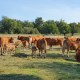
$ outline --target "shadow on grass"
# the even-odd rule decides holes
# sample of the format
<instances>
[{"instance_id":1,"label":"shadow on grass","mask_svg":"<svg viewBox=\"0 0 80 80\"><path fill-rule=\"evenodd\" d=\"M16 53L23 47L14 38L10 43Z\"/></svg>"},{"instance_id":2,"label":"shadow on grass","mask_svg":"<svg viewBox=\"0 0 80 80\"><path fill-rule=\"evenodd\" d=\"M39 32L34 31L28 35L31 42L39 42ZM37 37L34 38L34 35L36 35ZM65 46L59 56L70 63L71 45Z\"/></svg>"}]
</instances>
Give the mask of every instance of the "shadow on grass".
<instances>
[{"instance_id":1,"label":"shadow on grass","mask_svg":"<svg viewBox=\"0 0 80 80\"><path fill-rule=\"evenodd\" d=\"M24 53L15 53L15 54L11 56L16 57L23 58L27 58L27 56L30 56Z\"/></svg>"},{"instance_id":2,"label":"shadow on grass","mask_svg":"<svg viewBox=\"0 0 80 80\"><path fill-rule=\"evenodd\" d=\"M54 46L53 50L61 50L61 48L55 48Z\"/></svg>"},{"instance_id":3,"label":"shadow on grass","mask_svg":"<svg viewBox=\"0 0 80 80\"><path fill-rule=\"evenodd\" d=\"M55 59L56 58L62 58L62 54L56 53L57 54L53 53L48 54L47 52L47 58L51 58Z\"/></svg>"},{"instance_id":4,"label":"shadow on grass","mask_svg":"<svg viewBox=\"0 0 80 80\"><path fill-rule=\"evenodd\" d=\"M42 80L42 79L36 76L32 75L28 75L16 74L0 74L0 80Z\"/></svg>"},{"instance_id":5,"label":"shadow on grass","mask_svg":"<svg viewBox=\"0 0 80 80\"><path fill-rule=\"evenodd\" d=\"M76 62L75 56L74 58L63 58L66 60L72 62Z\"/></svg>"},{"instance_id":6,"label":"shadow on grass","mask_svg":"<svg viewBox=\"0 0 80 80\"><path fill-rule=\"evenodd\" d=\"M80 75L79 77L80 73L80 64L76 63L76 64L68 62L33 62L35 63L31 63L27 65L26 64L22 66L24 67L22 68L34 68L38 69L36 68L40 69L44 69L45 71L45 69L49 71L51 74L56 73L58 77L56 78L59 78L55 80L80 80Z\"/></svg>"}]
</instances>

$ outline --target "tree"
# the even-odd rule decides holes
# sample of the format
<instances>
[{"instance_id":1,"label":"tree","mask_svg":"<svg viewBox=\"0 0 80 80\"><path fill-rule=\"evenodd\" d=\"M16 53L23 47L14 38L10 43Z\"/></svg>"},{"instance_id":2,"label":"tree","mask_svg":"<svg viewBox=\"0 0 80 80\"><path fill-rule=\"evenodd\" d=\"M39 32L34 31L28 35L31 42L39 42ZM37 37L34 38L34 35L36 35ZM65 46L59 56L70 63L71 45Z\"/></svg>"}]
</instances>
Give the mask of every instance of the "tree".
<instances>
[{"instance_id":1,"label":"tree","mask_svg":"<svg viewBox=\"0 0 80 80\"><path fill-rule=\"evenodd\" d=\"M78 24L74 23L70 23L69 26L70 24L70 31L73 37L74 33L76 33L76 25Z\"/></svg>"},{"instance_id":2,"label":"tree","mask_svg":"<svg viewBox=\"0 0 80 80\"><path fill-rule=\"evenodd\" d=\"M38 29L39 32L42 32L43 24L44 23L42 17L38 17L36 20L35 18L34 27Z\"/></svg>"},{"instance_id":3,"label":"tree","mask_svg":"<svg viewBox=\"0 0 80 80\"><path fill-rule=\"evenodd\" d=\"M16 20L17 24L15 30L14 28L15 32L13 33L19 33L17 34L22 33L23 33L22 21L18 20Z\"/></svg>"},{"instance_id":4,"label":"tree","mask_svg":"<svg viewBox=\"0 0 80 80\"><path fill-rule=\"evenodd\" d=\"M2 22L0 20L0 33L2 33Z\"/></svg>"},{"instance_id":5,"label":"tree","mask_svg":"<svg viewBox=\"0 0 80 80\"><path fill-rule=\"evenodd\" d=\"M39 34L39 30L38 32L37 28L28 27L24 27L24 33L27 34Z\"/></svg>"},{"instance_id":6,"label":"tree","mask_svg":"<svg viewBox=\"0 0 80 80\"><path fill-rule=\"evenodd\" d=\"M60 33L66 35L64 34L70 33L70 26L65 22L63 21L65 20L59 20L61 21L56 21L56 23Z\"/></svg>"},{"instance_id":7,"label":"tree","mask_svg":"<svg viewBox=\"0 0 80 80\"><path fill-rule=\"evenodd\" d=\"M15 24L14 20L11 19L7 17L2 17L2 22L3 32L6 33L14 33Z\"/></svg>"},{"instance_id":8,"label":"tree","mask_svg":"<svg viewBox=\"0 0 80 80\"><path fill-rule=\"evenodd\" d=\"M25 21L23 23L23 27L34 27L34 26L33 22Z\"/></svg>"},{"instance_id":9,"label":"tree","mask_svg":"<svg viewBox=\"0 0 80 80\"><path fill-rule=\"evenodd\" d=\"M22 33L23 32L22 23L20 20L11 19L7 17L2 17L2 32L5 33L10 33L8 34L17 33Z\"/></svg>"},{"instance_id":10,"label":"tree","mask_svg":"<svg viewBox=\"0 0 80 80\"><path fill-rule=\"evenodd\" d=\"M80 33L80 21L76 26L76 32L79 33Z\"/></svg>"},{"instance_id":11,"label":"tree","mask_svg":"<svg viewBox=\"0 0 80 80\"><path fill-rule=\"evenodd\" d=\"M59 31L54 21L55 20L49 20L44 23L44 28L42 29L43 31L43 33L47 33L48 34L53 33L54 34L59 33Z\"/></svg>"}]
</instances>

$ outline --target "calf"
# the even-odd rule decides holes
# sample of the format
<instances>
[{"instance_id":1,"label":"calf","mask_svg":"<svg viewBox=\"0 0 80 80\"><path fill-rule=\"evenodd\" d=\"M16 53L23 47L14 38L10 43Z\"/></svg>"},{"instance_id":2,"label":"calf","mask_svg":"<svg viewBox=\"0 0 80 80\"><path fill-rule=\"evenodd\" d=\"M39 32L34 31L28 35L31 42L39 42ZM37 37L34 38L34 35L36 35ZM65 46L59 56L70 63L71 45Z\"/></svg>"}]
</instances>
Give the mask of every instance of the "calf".
<instances>
[{"instance_id":1,"label":"calf","mask_svg":"<svg viewBox=\"0 0 80 80\"><path fill-rule=\"evenodd\" d=\"M6 52L11 53L15 53L16 47L16 45L11 43L10 43L6 45L5 44L5 48Z\"/></svg>"},{"instance_id":2,"label":"calf","mask_svg":"<svg viewBox=\"0 0 80 80\"><path fill-rule=\"evenodd\" d=\"M1 55L3 55L3 53L6 53L6 45L10 44L8 43L13 43L14 41L15 40L11 37L0 37L0 43Z\"/></svg>"},{"instance_id":3,"label":"calf","mask_svg":"<svg viewBox=\"0 0 80 80\"><path fill-rule=\"evenodd\" d=\"M35 44L33 42L32 44L32 58L37 56L36 52L37 50L37 48Z\"/></svg>"}]
</instances>

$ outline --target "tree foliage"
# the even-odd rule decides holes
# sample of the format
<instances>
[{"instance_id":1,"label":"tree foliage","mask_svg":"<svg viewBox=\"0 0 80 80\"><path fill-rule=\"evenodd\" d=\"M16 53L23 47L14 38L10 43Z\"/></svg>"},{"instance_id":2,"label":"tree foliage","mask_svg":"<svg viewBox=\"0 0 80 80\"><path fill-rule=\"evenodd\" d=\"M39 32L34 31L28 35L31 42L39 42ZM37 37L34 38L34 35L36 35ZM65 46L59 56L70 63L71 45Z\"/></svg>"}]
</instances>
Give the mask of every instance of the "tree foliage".
<instances>
[{"instance_id":1,"label":"tree foliage","mask_svg":"<svg viewBox=\"0 0 80 80\"><path fill-rule=\"evenodd\" d=\"M75 23L71 23L69 24L70 26L70 30L72 35L77 32L77 28L76 30L77 26L76 28L77 24Z\"/></svg>"},{"instance_id":2,"label":"tree foliage","mask_svg":"<svg viewBox=\"0 0 80 80\"><path fill-rule=\"evenodd\" d=\"M60 33L63 34L71 33L70 32L70 26L65 22L63 21L65 20L59 20L61 21L56 21L56 23Z\"/></svg>"},{"instance_id":3,"label":"tree foliage","mask_svg":"<svg viewBox=\"0 0 80 80\"><path fill-rule=\"evenodd\" d=\"M49 20L45 22L44 25L43 29L43 33L52 34L50 33L56 34L54 33L59 33L58 27L57 27L55 22L53 21L55 20Z\"/></svg>"},{"instance_id":4,"label":"tree foliage","mask_svg":"<svg viewBox=\"0 0 80 80\"><path fill-rule=\"evenodd\" d=\"M3 16L1 21L0 22L0 33L4 33L15 34L40 34L38 33L45 34L64 34L64 35L68 33L71 33L73 35L75 33L80 33L80 22L78 23L69 23L69 24L63 20L58 21L50 20L45 21L41 18L43 17L38 17L34 20L36 21L31 22L27 20L25 21L18 20L9 18L5 16Z\"/></svg>"}]
</instances>

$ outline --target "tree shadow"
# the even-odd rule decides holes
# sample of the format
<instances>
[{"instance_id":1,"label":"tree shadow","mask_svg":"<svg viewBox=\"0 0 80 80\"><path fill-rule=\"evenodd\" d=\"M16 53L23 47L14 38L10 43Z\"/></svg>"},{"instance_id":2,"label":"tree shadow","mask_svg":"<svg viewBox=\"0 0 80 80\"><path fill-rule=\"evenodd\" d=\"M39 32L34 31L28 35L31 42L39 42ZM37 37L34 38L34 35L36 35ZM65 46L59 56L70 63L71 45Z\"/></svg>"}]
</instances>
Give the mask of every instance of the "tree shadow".
<instances>
[{"instance_id":1,"label":"tree shadow","mask_svg":"<svg viewBox=\"0 0 80 80\"><path fill-rule=\"evenodd\" d=\"M77 62L74 56L74 58L71 57L68 57L64 58L64 59L71 62Z\"/></svg>"},{"instance_id":2,"label":"tree shadow","mask_svg":"<svg viewBox=\"0 0 80 80\"><path fill-rule=\"evenodd\" d=\"M43 80L41 78L33 75L28 75L16 74L0 74L0 80Z\"/></svg>"},{"instance_id":3,"label":"tree shadow","mask_svg":"<svg viewBox=\"0 0 80 80\"><path fill-rule=\"evenodd\" d=\"M47 54L47 58L51 58L55 59L58 58L62 58L62 54L56 53L57 54L53 53L49 53L51 54Z\"/></svg>"},{"instance_id":4,"label":"tree shadow","mask_svg":"<svg viewBox=\"0 0 80 80\"><path fill-rule=\"evenodd\" d=\"M53 50L61 50L61 48L57 47L59 48L54 47Z\"/></svg>"},{"instance_id":5,"label":"tree shadow","mask_svg":"<svg viewBox=\"0 0 80 80\"><path fill-rule=\"evenodd\" d=\"M26 64L22 66L24 67L22 68L30 68L31 66L31 69L33 65L33 69L34 68L38 69L36 68L41 69L45 69L51 72L52 74L52 72L57 73L58 79L56 80L79 80L80 78L79 73L80 75L80 64L76 63L76 64L68 62L50 62L52 63L48 62L43 62L45 63L41 62L33 62L35 63L31 63L27 65ZM75 74L77 75L74 75Z\"/></svg>"},{"instance_id":6,"label":"tree shadow","mask_svg":"<svg viewBox=\"0 0 80 80\"><path fill-rule=\"evenodd\" d=\"M13 57L17 57L22 58L26 58L30 55L23 53L15 53L15 54L11 56Z\"/></svg>"}]
</instances>

